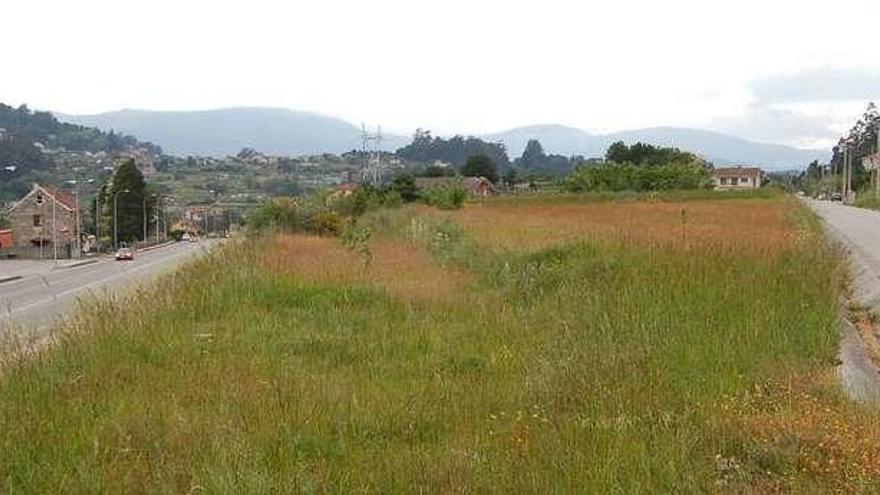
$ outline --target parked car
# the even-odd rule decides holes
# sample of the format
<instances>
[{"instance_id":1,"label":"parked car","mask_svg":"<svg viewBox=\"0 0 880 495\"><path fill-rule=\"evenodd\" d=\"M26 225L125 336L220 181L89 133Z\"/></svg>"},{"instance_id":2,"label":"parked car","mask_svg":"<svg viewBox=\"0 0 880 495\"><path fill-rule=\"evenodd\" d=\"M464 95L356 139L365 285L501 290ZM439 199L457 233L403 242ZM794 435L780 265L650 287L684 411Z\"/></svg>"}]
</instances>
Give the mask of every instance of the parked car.
<instances>
[{"instance_id":1,"label":"parked car","mask_svg":"<svg viewBox=\"0 0 880 495\"><path fill-rule=\"evenodd\" d=\"M189 242L191 239L191 237L189 233L187 232L185 233L183 233L181 237L181 241L185 242Z\"/></svg>"},{"instance_id":2,"label":"parked car","mask_svg":"<svg viewBox=\"0 0 880 495\"><path fill-rule=\"evenodd\" d=\"M843 200L842 194L838 192L836 192L831 194L830 199L831 202L842 202Z\"/></svg>"},{"instance_id":3,"label":"parked car","mask_svg":"<svg viewBox=\"0 0 880 495\"><path fill-rule=\"evenodd\" d=\"M128 248L120 248L115 254L115 259L119 261L130 261L134 260L134 253L132 249Z\"/></svg>"}]
</instances>

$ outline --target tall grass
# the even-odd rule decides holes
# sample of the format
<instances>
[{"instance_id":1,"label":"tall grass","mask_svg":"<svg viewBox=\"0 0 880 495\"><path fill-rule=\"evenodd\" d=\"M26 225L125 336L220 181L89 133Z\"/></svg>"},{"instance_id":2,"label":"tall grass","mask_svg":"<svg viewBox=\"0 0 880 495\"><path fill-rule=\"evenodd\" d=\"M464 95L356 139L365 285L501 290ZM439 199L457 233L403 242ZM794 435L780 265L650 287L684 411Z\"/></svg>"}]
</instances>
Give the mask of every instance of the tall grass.
<instances>
[{"instance_id":1,"label":"tall grass","mask_svg":"<svg viewBox=\"0 0 880 495\"><path fill-rule=\"evenodd\" d=\"M90 302L55 348L9 365L0 379L0 492L211 493L415 493L694 493L755 488L766 479L783 481L786 487L835 487L833 481L799 471L795 453L772 465L763 461L770 448L726 419L727 404L762 382L829 369L836 341L836 261L807 226L790 224L805 239L768 256L720 242L693 249L664 248L626 238L580 241L519 254L485 249L453 221L407 213L372 219L379 234L423 246L449 265L466 266L478 282L462 287L455 302L410 301L358 277L332 283L265 263L268 255L256 242L234 246L191 265L131 299ZM373 263L417 280L425 275L404 265ZM734 479L717 461L735 458L742 468ZM769 207L791 209L793 204L780 199Z\"/></svg>"}]
</instances>

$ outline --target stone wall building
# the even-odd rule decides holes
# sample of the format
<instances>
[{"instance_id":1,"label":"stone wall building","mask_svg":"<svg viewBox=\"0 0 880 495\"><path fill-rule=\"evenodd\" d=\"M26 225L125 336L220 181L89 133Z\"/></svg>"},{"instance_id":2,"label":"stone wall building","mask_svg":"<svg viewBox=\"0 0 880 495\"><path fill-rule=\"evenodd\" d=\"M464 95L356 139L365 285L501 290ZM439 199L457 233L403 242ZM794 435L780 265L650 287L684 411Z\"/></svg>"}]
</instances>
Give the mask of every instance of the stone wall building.
<instances>
[{"instance_id":1,"label":"stone wall building","mask_svg":"<svg viewBox=\"0 0 880 495\"><path fill-rule=\"evenodd\" d=\"M77 223L80 219L77 210L77 201L73 195L52 186L44 186L35 183L30 192L11 207L9 214L13 240L13 249L18 256L36 258L53 258L56 254L60 258L69 258L77 256L76 249Z\"/></svg>"}]
</instances>

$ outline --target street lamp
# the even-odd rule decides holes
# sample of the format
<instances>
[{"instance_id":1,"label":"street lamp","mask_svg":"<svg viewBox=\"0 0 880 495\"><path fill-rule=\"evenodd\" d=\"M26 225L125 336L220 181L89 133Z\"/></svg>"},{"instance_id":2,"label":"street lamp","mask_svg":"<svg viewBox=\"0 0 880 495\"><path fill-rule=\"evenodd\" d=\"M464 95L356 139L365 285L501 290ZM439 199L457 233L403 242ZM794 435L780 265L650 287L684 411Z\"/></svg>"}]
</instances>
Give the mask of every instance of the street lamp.
<instances>
[{"instance_id":1,"label":"street lamp","mask_svg":"<svg viewBox=\"0 0 880 495\"><path fill-rule=\"evenodd\" d=\"M114 192L113 199L113 226L114 230L113 234L114 244L114 249L118 249L118 233L117 210L117 205L118 195L121 193L128 193L131 191L127 189L124 189L119 191Z\"/></svg>"},{"instance_id":2,"label":"street lamp","mask_svg":"<svg viewBox=\"0 0 880 495\"><path fill-rule=\"evenodd\" d=\"M148 233L147 208L147 199L150 198L154 199L158 199L158 195L154 193L149 195L145 194L142 197L142 203L143 225L143 236L142 240L145 245L148 241L147 237ZM158 243L158 231L159 227L158 222L158 216L157 219L156 227L157 231L157 245Z\"/></svg>"}]
</instances>

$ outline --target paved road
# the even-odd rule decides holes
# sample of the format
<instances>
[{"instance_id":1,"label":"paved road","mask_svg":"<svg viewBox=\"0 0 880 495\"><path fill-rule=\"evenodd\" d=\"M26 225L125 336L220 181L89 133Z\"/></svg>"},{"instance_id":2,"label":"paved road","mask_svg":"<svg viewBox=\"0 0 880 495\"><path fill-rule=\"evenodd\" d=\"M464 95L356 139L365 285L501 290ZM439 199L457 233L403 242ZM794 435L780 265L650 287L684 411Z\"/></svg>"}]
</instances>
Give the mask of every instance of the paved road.
<instances>
[{"instance_id":1,"label":"paved road","mask_svg":"<svg viewBox=\"0 0 880 495\"><path fill-rule=\"evenodd\" d=\"M808 204L823 220L829 233L849 250L855 278L855 296L861 302L872 307L880 307L880 212L823 201L808 200Z\"/></svg>"},{"instance_id":2,"label":"paved road","mask_svg":"<svg viewBox=\"0 0 880 495\"><path fill-rule=\"evenodd\" d=\"M207 250L210 243L176 243L150 251L139 253L133 262L118 262L110 258L104 258L94 263L78 266L54 269L45 264L36 268L13 262L4 270L4 261L0 261L0 272L17 272L22 278L0 283L0 334L11 329L20 332L36 331L38 335L44 333L53 321L70 310L78 297L93 293L119 290L169 269Z\"/></svg>"},{"instance_id":3,"label":"paved road","mask_svg":"<svg viewBox=\"0 0 880 495\"><path fill-rule=\"evenodd\" d=\"M809 207L821 217L828 233L848 251L853 279L853 297L860 303L875 309L880 309L880 212L823 201L805 200ZM842 363L838 370L846 390L857 400L880 403L880 375L867 356L863 345L856 329L847 321L842 321L843 333L839 357Z\"/></svg>"}]
</instances>

